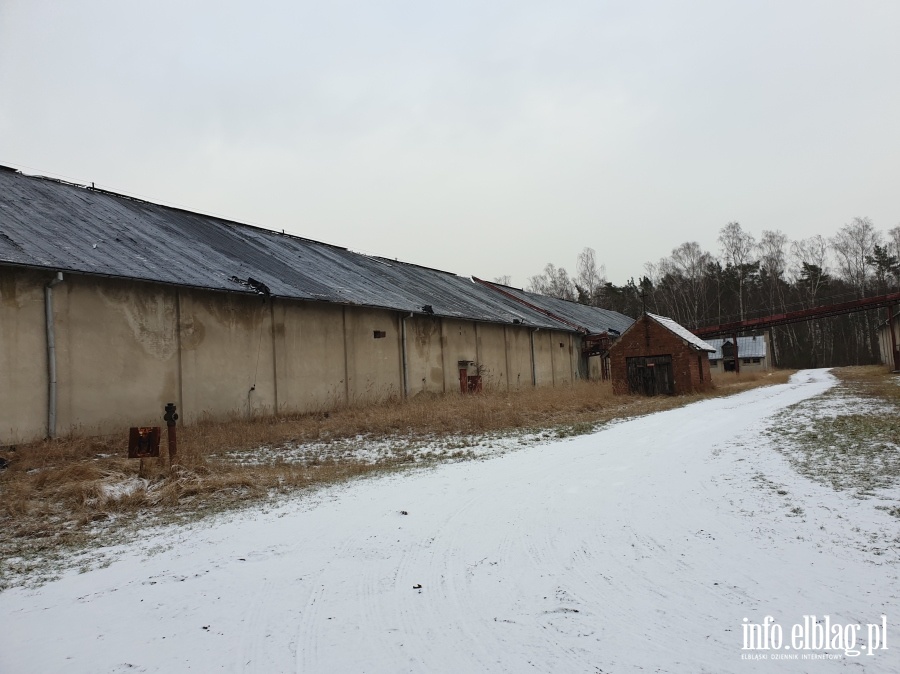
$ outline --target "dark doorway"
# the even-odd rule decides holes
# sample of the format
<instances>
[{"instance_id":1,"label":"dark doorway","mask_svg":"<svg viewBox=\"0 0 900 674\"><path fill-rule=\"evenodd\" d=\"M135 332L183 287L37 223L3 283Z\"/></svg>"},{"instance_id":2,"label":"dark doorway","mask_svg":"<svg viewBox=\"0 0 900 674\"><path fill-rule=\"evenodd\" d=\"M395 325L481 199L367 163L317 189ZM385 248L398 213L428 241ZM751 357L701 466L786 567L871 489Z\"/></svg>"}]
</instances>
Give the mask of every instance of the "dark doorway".
<instances>
[{"instance_id":1,"label":"dark doorway","mask_svg":"<svg viewBox=\"0 0 900 674\"><path fill-rule=\"evenodd\" d=\"M626 357L626 363L629 392L647 395L674 394L674 381L671 355L643 357Z\"/></svg>"}]
</instances>

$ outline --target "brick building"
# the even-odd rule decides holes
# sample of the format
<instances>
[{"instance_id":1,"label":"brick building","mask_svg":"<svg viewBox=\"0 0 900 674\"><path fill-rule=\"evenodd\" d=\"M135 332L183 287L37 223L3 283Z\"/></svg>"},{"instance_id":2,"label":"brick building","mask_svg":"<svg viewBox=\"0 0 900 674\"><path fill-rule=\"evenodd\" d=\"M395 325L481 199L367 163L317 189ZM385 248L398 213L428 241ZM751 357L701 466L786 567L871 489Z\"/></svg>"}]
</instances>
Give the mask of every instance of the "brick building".
<instances>
[{"instance_id":1,"label":"brick building","mask_svg":"<svg viewBox=\"0 0 900 674\"><path fill-rule=\"evenodd\" d=\"M708 355L716 350L670 318L645 313L630 327L610 349L611 374L614 392L622 394L639 393L648 395L665 394L683 394L712 387Z\"/></svg>"}]
</instances>

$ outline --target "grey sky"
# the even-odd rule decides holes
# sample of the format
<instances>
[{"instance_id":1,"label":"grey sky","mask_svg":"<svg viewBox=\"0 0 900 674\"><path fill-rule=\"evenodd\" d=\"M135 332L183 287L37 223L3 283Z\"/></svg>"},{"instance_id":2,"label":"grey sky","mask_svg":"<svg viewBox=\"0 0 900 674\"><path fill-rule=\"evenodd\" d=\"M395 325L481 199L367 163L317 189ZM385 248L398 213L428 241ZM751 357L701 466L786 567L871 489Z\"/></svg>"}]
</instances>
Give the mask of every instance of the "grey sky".
<instances>
[{"instance_id":1,"label":"grey sky","mask_svg":"<svg viewBox=\"0 0 900 674\"><path fill-rule=\"evenodd\" d=\"M591 245L613 281L619 284L688 239L716 252L718 229L733 219L758 236L762 229L783 229L792 239L832 233L855 216L869 216L882 231L900 223L900 3L892 1L666 2L229 2L0 0L0 163L79 181L401 260L487 278L509 273L517 286L550 262L574 272L578 251Z\"/></svg>"}]
</instances>

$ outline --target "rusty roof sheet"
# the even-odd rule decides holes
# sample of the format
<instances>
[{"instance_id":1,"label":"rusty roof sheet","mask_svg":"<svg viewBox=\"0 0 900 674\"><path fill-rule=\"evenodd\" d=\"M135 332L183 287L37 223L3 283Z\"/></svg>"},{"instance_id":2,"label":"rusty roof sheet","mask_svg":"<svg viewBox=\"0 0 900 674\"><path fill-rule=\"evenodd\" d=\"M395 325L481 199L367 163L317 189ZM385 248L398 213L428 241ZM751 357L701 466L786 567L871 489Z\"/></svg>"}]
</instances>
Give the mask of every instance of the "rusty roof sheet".
<instances>
[{"instance_id":1,"label":"rusty roof sheet","mask_svg":"<svg viewBox=\"0 0 900 674\"><path fill-rule=\"evenodd\" d=\"M340 247L180 209L163 206L117 194L7 170L0 170L0 264L5 264L148 281L215 290L249 293L256 292L247 279L264 285L274 297L377 307L425 314L429 305L435 315L487 322L520 323L531 326L571 331L572 328L465 278L446 272L356 253Z\"/></svg>"}]
</instances>

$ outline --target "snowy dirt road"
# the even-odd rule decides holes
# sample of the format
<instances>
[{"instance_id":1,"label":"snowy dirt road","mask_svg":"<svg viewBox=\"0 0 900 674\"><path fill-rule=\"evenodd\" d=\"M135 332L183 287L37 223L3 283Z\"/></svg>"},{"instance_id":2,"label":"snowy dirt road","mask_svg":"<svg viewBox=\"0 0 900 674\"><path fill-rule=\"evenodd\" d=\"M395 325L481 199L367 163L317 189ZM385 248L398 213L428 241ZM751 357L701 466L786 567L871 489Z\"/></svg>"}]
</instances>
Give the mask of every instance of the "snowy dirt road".
<instances>
[{"instance_id":1,"label":"snowy dirt road","mask_svg":"<svg viewBox=\"0 0 900 674\"><path fill-rule=\"evenodd\" d=\"M898 520L868 502L797 476L762 432L775 412L829 390L835 378L822 370L801 372L790 382L616 424L594 434L527 448L494 458L363 480L317 492L267 510L249 511L190 528L171 529L117 552L117 560L106 568L71 574L35 590L17 588L0 594L3 643L0 672L622 672L757 672L900 671L898 552L894 548L874 554L870 542L897 532ZM846 658L842 649L742 651L742 620L760 624L768 615L788 633L805 615L828 616L832 624L863 624L855 644L866 648L866 624L887 620L889 648ZM840 657L830 660L774 660L775 656L826 652Z\"/></svg>"}]
</instances>

